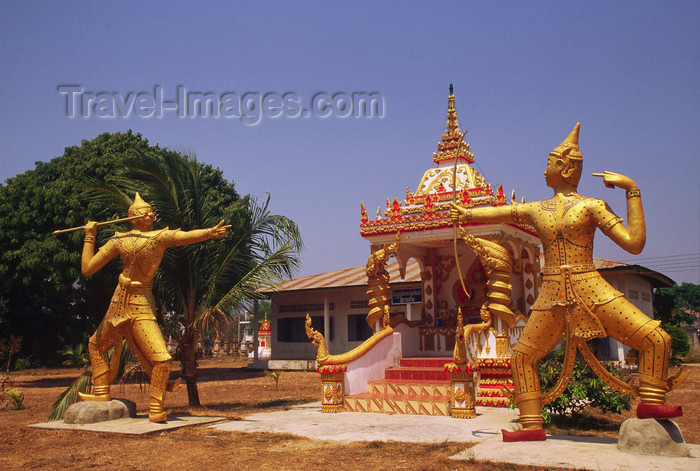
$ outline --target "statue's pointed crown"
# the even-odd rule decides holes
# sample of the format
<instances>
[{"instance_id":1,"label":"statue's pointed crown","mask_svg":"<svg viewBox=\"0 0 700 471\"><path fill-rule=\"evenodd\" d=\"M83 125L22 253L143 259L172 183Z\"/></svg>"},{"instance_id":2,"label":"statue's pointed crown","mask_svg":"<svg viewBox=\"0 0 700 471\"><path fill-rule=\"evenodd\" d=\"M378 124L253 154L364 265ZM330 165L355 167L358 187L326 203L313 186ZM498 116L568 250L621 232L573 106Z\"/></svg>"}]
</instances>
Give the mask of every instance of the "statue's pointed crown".
<instances>
[{"instance_id":1,"label":"statue's pointed crown","mask_svg":"<svg viewBox=\"0 0 700 471\"><path fill-rule=\"evenodd\" d=\"M143 200L140 196L138 192L136 192L133 201L132 205L128 208L128 213L130 216L134 214L136 210L142 208L147 207L151 208L151 205Z\"/></svg>"},{"instance_id":2,"label":"statue's pointed crown","mask_svg":"<svg viewBox=\"0 0 700 471\"><path fill-rule=\"evenodd\" d=\"M582 154L580 151L578 142L579 138L580 122L578 122L564 141L551 152L558 155L564 155L564 150L570 149L567 155L571 159L578 160L582 160Z\"/></svg>"}]
</instances>

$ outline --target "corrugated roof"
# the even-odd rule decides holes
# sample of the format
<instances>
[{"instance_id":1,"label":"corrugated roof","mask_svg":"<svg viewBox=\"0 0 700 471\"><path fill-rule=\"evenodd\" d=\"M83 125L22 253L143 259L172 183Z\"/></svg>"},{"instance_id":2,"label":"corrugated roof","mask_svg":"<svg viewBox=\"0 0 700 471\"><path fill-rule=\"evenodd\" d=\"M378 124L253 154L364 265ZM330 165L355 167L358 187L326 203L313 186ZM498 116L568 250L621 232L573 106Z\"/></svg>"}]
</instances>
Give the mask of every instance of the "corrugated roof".
<instances>
[{"instance_id":1,"label":"corrugated roof","mask_svg":"<svg viewBox=\"0 0 700 471\"><path fill-rule=\"evenodd\" d=\"M367 277L364 265L355 267L322 273L293 279L281 282L277 291L292 291L337 288L367 286ZM660 281L662 285L672 286L674 281L662 274L638 265L598 258L594 258L594 263L597 269L615 271L627 269L641 275L645 275ZM405 278L400 278L398 262L394 261L387 263L387 270L390 276L391 283L408 283L421 281L419 263L411 258L407 264Z\"/></svg>"},{"instance_id":2,"label":"corrugated roof","mask_svg":"<svg viewBox=\"0 0 700 471\"><path fill-rule=\"evenodd\" d=\"M355 267L297 278L279 283L279 291L289 291L360 286L367 286L367 280L366 269L364 265ZM403 280L400 276L398 262L388 262L386 267L393 285L393 283L403 283L418 282L421 280L420 273L420 268L418 262L411 258L407 264L406 271L406 275Z\"/></svg>"}]
</instances>

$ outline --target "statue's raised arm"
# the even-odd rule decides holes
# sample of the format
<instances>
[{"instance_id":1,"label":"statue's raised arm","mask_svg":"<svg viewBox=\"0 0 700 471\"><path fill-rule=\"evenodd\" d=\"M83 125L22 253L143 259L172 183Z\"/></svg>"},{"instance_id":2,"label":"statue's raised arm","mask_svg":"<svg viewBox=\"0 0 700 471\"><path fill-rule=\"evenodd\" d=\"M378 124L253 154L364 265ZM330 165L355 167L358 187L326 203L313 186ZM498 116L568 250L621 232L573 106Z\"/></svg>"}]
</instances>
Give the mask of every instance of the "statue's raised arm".
<instances>
[{"instance_id":1,"label":"statue's raised arm","mask_svg":"<svg viewBox=\"0 0 700 471\"><path fill-rule=\"evenodd\" d=\"M592 175L598 177L602 177L604 185L609 188L620 188L626 190L627 204L627 216L628 224L626 229L622 224L614 225L607 234L615 243L625 250L635 255L641 253L645 245L646 239L646 228L642 204L641 193L638 187L634 181L628 177L614 172L605 171L604 173L593 173Z\"/></svg>"}]
</instances>

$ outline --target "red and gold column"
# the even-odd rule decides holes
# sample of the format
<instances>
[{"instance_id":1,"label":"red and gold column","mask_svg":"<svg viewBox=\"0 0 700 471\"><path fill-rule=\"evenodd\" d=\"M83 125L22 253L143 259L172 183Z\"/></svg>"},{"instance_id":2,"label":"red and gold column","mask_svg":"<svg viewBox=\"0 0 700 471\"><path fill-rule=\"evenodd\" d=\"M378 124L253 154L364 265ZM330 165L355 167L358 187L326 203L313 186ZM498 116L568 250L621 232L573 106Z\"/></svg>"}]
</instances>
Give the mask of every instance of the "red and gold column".
<instances>
[{"instance_id":1,"label":"red and gold column","mask_svg":"<svg viewBox=\"0 0 700 471\"><path fill-rule=\"evenodd\" d=\"M451 416L454 418L476 418L475 405L475 380L474 376L476 363L455 364L445 364L445 369L450 375Z\"/></svg>"},{"instance_id":2,"label":"red and gold column","mask_svg":"<svg viewBox=\"0 0 700 471\"><path fill-rule=\"evenodd\" d=\"M347 369L347 365L325 365L318 368L317 372L321 375L322 389L321 387L322 399L322 413L329 413L342 412L344 409L344 376Z\"/></svg>"}]
</instances>

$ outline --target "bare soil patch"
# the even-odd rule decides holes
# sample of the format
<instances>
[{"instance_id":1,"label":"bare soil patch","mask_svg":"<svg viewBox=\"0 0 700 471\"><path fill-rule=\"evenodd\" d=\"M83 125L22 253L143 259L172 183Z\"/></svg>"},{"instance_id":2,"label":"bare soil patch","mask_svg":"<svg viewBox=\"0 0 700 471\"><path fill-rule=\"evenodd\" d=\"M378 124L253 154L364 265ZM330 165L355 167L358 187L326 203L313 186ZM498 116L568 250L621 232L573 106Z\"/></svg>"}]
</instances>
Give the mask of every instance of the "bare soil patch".
<instances>
[{"instance_id":1,"label":"bare soil patch","mask_svg":"<svg viewBox=\"0 0 700 471\"><path fill-rule=\"evenodd\" d=\"M103 433L32 429L27 425L46 421L54 400L82 371L75 369L36 369L12 373L14 385L25 394L25 409L0 411L0 470L34 469L49 470L86 468L131 470L152 469L230 469L246 470L269 469L283 470L302 469L324 469L332 466L334 470L378 469L483 470L495 469L492 463L448 460L451 456L473 445L469 443L418 444L399 442L368 442L345 445L302 438L287 434L226 432L199 426L144 436L127 436ZM320 378L315 372L283 372L277 390L274 382L263 373L244 369L247 360L227 359L203 360L200 365L199 393L203 408L188 408L185 388L169 395L166 402L169 413L220 416L236 419L258 412L284 409L294 404L320 400ZM700 367L692 367L691 376L681 388L670 395L669 402L683 404L685 415L677 420L688 442L700 444L700 431L696 426L700 403ZM591 414L587 422L558 424L549 432L617 437L618 424L634 413L630 412L620 417ZM147 411L147 391L136 383L113 386L113 396L134 400L139 411ZM498 464L498 470L537 470L546 468ZM172 371L177 376L179 366Z\"/></svg>"}]
</instances>

